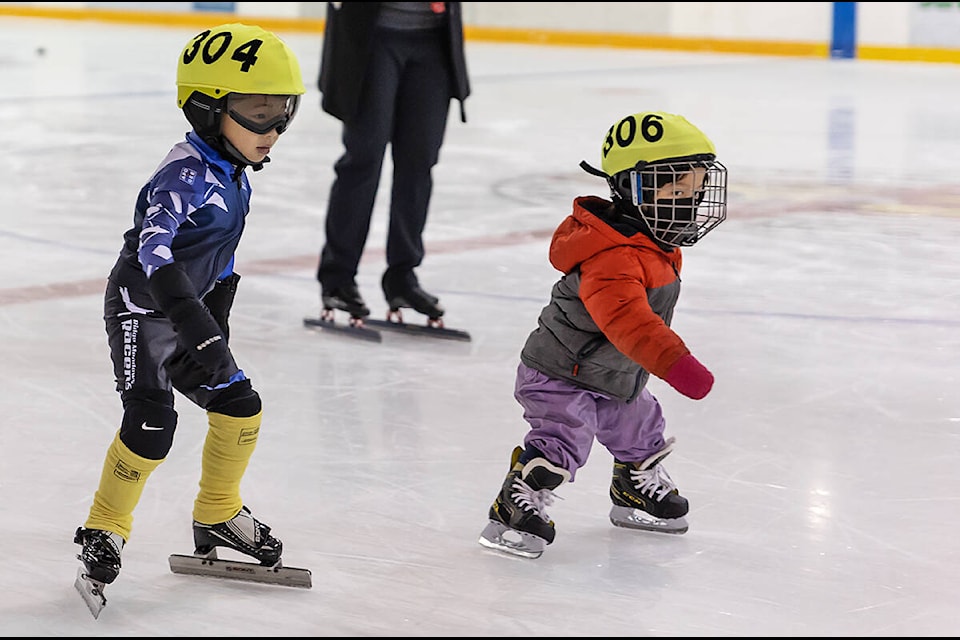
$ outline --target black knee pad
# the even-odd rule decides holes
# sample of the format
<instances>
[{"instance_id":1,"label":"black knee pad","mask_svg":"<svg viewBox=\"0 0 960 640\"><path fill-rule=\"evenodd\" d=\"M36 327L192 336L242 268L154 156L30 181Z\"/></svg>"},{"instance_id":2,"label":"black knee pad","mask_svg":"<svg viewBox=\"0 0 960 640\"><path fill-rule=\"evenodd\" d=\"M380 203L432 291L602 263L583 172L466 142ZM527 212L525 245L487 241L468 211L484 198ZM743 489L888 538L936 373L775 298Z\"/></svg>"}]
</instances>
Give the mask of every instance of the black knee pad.
<instances>
[{"instance_id":1,"label":"black knee pad","mask_svg":"<svg viewBox=\"0 0 960 640\"><path fill-rule=\"evenodd\" d=\"M172 446L178 416L173 407L174 399L172 392L155 391L124 393L123 398L124 412L120 432L120 439L132 452L146 459L157 460L164 459Z\"/></svg>"},{"instance_id":2,"label":"black knee pad","mask_svg":"<svg viewBox=\"0 0 960 640\"><path fill-rule=\"evenodd\" d=\"M261 400L258 394L253 388L249 378L233 383L223 389L218 391L206 406L206 410L228 416L242 418L251 417L260 413L262 406Z\"/></svg>"}]
</instances>

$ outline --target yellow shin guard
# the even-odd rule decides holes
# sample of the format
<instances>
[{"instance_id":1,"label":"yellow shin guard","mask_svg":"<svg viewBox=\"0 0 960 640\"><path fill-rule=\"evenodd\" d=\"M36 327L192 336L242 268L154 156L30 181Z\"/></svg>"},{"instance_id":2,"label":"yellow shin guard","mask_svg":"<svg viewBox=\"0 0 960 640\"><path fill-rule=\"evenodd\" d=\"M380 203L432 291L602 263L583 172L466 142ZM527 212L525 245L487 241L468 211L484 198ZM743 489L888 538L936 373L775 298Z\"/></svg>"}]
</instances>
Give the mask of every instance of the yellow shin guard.
<instances>
[{"instance_id":1,"label":"yellow shin guard","mask_svg":"<svg viewBox=\"0 0 960 640\"><path fill-rule=\"evenodd\" d=\"M202 454L202 468L199 492L195 501L193 519L204 524L214 524L224 522L234 517L241 509L243 505L239 490L241 481L256 445L261 423L262 412L252 417L239 418L208 411L209 427Z\"/></svg>"},{"instance_id":2,"label":"yellow shin guard","mask_svg":"<svg viewBox=\"0 0 960 640\"><path fill-rule=\"evenodd\" d=\"M130 451L120 439L118 432L107 451L99 484L85 527L113 532L122 536L125 541L129 539L133 520L133 512L139 501L147 479L152 472L164 459L154 460L144 458Z\"/></svg>"}]
</instances>

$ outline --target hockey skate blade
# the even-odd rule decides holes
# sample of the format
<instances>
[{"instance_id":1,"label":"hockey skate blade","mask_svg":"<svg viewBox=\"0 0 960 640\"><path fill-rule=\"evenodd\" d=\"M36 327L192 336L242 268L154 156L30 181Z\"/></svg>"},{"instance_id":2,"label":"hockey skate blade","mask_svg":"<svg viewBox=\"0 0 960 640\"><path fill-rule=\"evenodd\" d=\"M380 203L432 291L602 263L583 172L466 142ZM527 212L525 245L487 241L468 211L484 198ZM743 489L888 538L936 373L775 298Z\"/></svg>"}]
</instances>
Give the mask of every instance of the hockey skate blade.
<instances>
[{"instance_id":1,"label":"hockey skate blade","mask_svg":"<svg viewBox=\"0 0 960 640\"><path fill-rule=\"evenodd\" d=\"M674 534L682 534L688 531L688 524L684 517L669 519L658 518L642 510L614 505L611 509L609 516L611 522L614 526L631 529Z\"/></svg>"},{"instance_id":2,"label":"hockey skate blade","mask_svg":"<svg viewBox=\"0 0 960 640\"><path fill-rule=\"evenodd\" d=\"M512 529L499 522L491 520L482 532L478 541L484 547L511 555L521 557L533 559L539 558L542 554L546 543L544 539L534 535Z\"/></svg>"},{"instance_id":3,"label":"hockey skate blade","mask_svg":"<svg viewBox=\"0 0 960 640\"><path fill-rule=\"evenodd\" d=\"M211 559L205 556L174 554L169 556L169 563L172 573L204 576L302 588L312 588L312 575L309 569L279 566L266 566L255 563L220 559Z\"/></svg>"},{"instance_id":4,"label":"hockey skate blade","mask_svg":"<svg viewBox=\"0 0 960 640\"><path fill-rule=\"evenodd\" d=\"M88 577L84 571L83 567L79 567L77 573L74 586L80 594L94 618L97 619L107 603L103 590L105 585Z\"/></svg>"}]
</instances>

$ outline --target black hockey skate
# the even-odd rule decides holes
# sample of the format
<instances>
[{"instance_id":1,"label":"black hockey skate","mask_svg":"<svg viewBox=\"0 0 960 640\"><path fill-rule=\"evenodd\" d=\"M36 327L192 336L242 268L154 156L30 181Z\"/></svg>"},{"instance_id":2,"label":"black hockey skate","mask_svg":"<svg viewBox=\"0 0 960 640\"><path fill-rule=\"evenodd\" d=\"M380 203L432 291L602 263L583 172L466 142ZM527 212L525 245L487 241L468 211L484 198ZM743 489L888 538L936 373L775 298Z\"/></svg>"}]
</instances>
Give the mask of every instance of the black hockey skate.
<instances>
[{"instance_id":1,"label":"black hockey skate","mask_svg":"<svg viewBox=\"0 0 960 640\"><path fill-rule=\"evenodd\" d=\"M77 557L83 563L85 575L92 580L104 584L111 584L117 577L121 567L121 551L125 542L119 534L97 529L86 529L81 527L76 530L74 542L83 546Z\"/></svg>"},{"instance_id":2,"label":"black hockey skate","mask_svg":"<svg viewBox=\"0 0 960 640\"><path fill-rule=\"evenodd\" d=\"M245 505L235 517L225 522L209 525L193 521L193 532L195 547L195 555L204 555L209 556L214 553L217 547L229 548L256 559L261 565L270 566L274 565L280 560L282 552L282 542L270 535L271 528L255 519Z\"/></svg>"},{"instance_id":3,"label":"black hockey skate","mask_svg":"<svg viewBox=\"0 0 960 640\"><path fill-rule=\"evenodd\" d=\"M313 317L304 318L304 326L339 332L354 337L373 342L381 342L381 337L379 332L366 326L366 319L371 312L364 302L355 283L351 283L344 287L325 290L321 293L322 309L319 318ZM345 323L337 322L336 317L336 311L346 311L349 315L349 320Z\"/></svg>"},{"instance_id":4,"label":"black hockey skate","mask_svg":"<svg viewBox=\"0 0 960 640\"><path fill-rule=\"evenodd\" d=\"M519 459L524 449L516 446L511 457L511 467L494 502L489 511L490 522L483 530L478 541L482 546L522 557L537 558L542 555L545 545L551 544L555 537L555 527L545 510L554 501L553 491L570 479L569 472L552 464L544 458L538 457L524 464Z\"/></svg>"},{"instance_id":5,"label":"black hockey skate","mask_svg":"<svg viewBox=\"0 0 960 640\"><path fill-rule=\"evenodd\" d=\"M661 462L672 451L674 438L668 438L663 449L640 462L630 462L614 461L610 495L613 504L609 516L611 523L619 527L676 534L685 533L689 528L684 516L689 512L688 500L682 497Z\"/></svg>"}]
</instances>

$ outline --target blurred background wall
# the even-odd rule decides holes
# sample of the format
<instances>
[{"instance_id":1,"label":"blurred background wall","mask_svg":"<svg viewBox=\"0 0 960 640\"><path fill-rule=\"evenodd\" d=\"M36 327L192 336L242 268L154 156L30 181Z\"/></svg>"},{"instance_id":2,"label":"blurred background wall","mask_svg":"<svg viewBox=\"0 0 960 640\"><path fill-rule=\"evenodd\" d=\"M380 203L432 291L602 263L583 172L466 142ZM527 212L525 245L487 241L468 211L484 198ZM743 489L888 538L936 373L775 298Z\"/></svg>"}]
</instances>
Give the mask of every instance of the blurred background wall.
<instances>
[{"instance_id":1,"label":"blurred background wall","mask_svg":"<svg viewBox=\"0 0 960 640\"><path fill-rule=\"evenodd\" d=\"M546 3L496 2L463 2L467 39L564 45L598 46L797 56L960 63L960 3L842 2L562 2ZM260 23L264 28L322 32L326 2L0 2L0 15L168 24L209 24L212 13Z\"/></svg>"}]
</instances>

